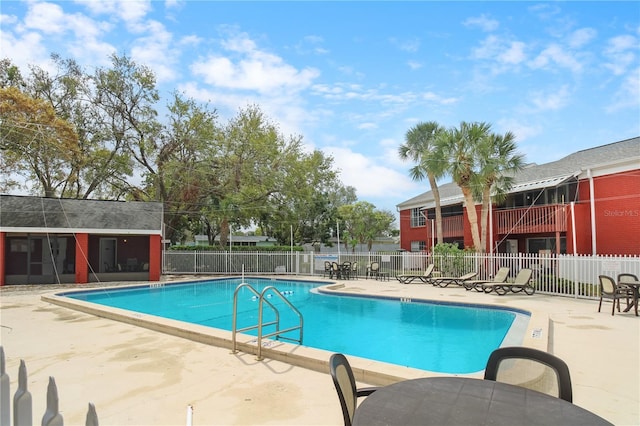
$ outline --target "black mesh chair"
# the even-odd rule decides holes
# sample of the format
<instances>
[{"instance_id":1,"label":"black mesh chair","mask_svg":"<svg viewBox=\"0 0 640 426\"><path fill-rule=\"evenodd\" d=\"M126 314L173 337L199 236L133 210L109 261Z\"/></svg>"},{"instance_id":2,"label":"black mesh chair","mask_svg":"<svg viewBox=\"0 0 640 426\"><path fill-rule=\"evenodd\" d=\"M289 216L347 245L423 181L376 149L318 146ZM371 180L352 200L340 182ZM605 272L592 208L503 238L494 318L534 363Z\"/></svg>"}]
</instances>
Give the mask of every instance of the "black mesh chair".
<instances>
[{"instance_id":1,"label":"black mesh chair","mask_svg":"<svg viewBox=\"0 0 640 426\"><path fill-rule=\"evenodd\" d=\"M493 351L488 360L485 371L484 379L517 385L558 397L572 403L572 385L568 366L563 360L549 353L528 347L502 347Z\"/></svg>"},{"instance_id":2,"label":"black mesh chair","mask_svg":"<svg viewBox=\"0 0 640 426\"><path fill-rule=\"evenodd\" d=\"M329 361L330 371L340 402L344 419L345 426L351 426L357 403L357 398L367 396L376 391L379 387L372 387L356 389L356 384L353 372L347 359L343 354L337 353L331 356Z\"/></svg>"}]
</instances>

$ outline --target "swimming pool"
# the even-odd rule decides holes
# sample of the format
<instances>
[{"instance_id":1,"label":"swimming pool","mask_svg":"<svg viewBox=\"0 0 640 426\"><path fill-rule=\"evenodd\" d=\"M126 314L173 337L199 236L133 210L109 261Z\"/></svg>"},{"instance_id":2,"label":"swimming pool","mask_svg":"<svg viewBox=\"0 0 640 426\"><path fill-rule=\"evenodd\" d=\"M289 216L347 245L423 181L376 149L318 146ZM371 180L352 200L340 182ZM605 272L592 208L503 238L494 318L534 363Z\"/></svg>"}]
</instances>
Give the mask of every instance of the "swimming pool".
<instances>
[{"instance_id":1,"label":"swimming pool","mask_svg":"<svg viewBox=\"0 0 640 426\"><path fill-rule=\"evenodd\" d=\"M322 294L316 289L328 283L254 278L244 279L260 292L266 286L276 286L304 316L304 346L435 372L464 374L483 370L490 352L500 346L516 319L521 323L528 317L523 313L516 311L446 303L404 302L380 298ZM79 300L231 331L233 294L241 278L206 281L112 289L104 289L81 292L67 292L59 295ZM257 298L246 288L238 292L238 328L257 324ZM297 319L276 297L270 302L280 309L282 329L297 323ZM272 311L264 309L265 321L272 319Z\"/></svg>"}]
</instances>

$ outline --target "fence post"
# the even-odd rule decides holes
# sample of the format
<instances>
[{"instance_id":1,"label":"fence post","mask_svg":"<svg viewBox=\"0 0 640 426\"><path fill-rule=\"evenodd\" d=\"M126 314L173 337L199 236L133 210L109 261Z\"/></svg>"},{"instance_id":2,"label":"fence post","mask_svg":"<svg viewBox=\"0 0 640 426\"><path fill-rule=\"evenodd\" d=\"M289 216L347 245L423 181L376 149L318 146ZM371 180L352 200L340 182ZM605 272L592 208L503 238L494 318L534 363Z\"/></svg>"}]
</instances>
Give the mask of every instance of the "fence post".
<instances>
[{"instance_id":1,"label":"fence post","mask_svg":"<svg viewBox=\"0 0 640 426\"><path fill-rule=\"evenodd\" d=\"M99 426L97 414L95 407L93 403L89 403L88 405L88 409L86 417L85 426Z\"/></svg>"},{"instance_id":2,"label":"fence post","mask_svg":"<svg viewBox=\"0 0 640 426\"><path fill-rule=\"evenodd\" d=\"M18 377L18 388L14 396L13 403L13 409L14 425L32 425L32 402L31 395L27 388L27 375L26 366L24 360L21 360L20 363Z\"/></svg>"},{"instance_id":3,"label":"fence post","mask_svg":"<svg viewBox=\"0 0 640 426\"><path fill-rule=\"evenodd\" d=\"M59 412L59 402L57 390L57 387L55 383L55 379L50 375L47 389L46 402L47 400L46 409L41 422L42 426L63 426L64 423L62 415Z\"/></svg>"},{"instance_id":4,"label":"fence post","mask_svg":"<svg viewBox=\"0 0 640 426\"><path fill-rule=\"evenodd\" d=\"M10 379L6 371L5 356L4 352L3 347L0 346L0 426L10 426Z\"/></svg>"}]
</instances>

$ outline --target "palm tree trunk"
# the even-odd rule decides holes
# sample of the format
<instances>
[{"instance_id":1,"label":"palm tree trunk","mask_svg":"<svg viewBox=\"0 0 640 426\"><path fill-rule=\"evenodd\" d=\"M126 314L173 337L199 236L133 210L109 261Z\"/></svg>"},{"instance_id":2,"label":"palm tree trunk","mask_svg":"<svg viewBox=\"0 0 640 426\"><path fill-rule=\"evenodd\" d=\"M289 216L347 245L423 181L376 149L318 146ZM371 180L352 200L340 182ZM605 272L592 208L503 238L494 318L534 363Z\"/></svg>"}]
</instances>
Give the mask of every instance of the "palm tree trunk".
<instances>
[{"instance_id":1,"label":"palm tree trunk","mask_svg":"<svg viewBox=\"0 0 640 426\"><path fill-rule=\"evenodd\" d=\"M483 190L482 199L481 222L481 245L483 249L483 253L486 249L487 245L488 223L489 203L491 202L490 191L490 187L484 187Z\"/></svg>"},{"instance_id":2,"label":"palm tree trunk","mask_svg":"<svg viewBox=\"0 0 640 426\"><path fill-rule=\"evenodd\" d=\"M485 251L481 244L479 231L478 226L478 220L474 202L472 194L471 189L467 187L463 187L462 190L464 196L466 209L471 229L472 237L475 250L481 253Z\"/></svg>"},{"instance_id":3,"label":"palm tree trunk","mask_svg":"<svg viewBox=\"0 0 640 426\"><path fill-rule=\"evenodd\" d=\"M437 240L438 244L442 244L444 242L443 238L442 217L441 205L439 191L436 180L433 174L430 173L428 176L434 199L435 203L435 208L436 230Z\"/></svg>"}]
</instances>

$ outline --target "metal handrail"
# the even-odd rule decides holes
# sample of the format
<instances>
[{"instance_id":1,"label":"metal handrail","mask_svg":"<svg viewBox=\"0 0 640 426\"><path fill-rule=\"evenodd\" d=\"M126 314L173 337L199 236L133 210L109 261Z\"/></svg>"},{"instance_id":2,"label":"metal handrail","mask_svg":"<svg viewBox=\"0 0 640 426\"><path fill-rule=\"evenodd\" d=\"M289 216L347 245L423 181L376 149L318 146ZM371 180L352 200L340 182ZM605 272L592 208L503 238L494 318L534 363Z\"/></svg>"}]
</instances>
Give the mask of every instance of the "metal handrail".
<instances>
[{"instance_id":1,"label":"metal handrail","mask_svg":"<svg viewBox=\"0 0 640 426\"><path fill-rule=\"evenodd\" d=\"M303 317L299 310L288 300L284 296L284 295L273 286L265 287L261 293L248 283L243 282L234 290L232 322L232 353L237 353L237 340L236 336L237 332L241 332L258 329L257 350L257 359L262 360L261 350L262 348L262 338L276 336L277 338L295 341L302 345L303 331ZM240 329L237 329L237 303L239 291L244 287L248 288L253 294L259 298L258 309L258 324ZM268 291L272 291L282 299L299 317L299 325L282 330L280 330L279 325L280 318L279 311L270 301L264 298ZM263 323L263 302L266 302L274 311L276 317L274 321ZM299 339L290 338L285 336L280 335L297 329L301 330L300 331ZM264 326L270 326L275 325L277 331L263 335L262 330Z\"/></svg>"},{"instance_id":2,"label":"metal handrail","mask_svg":"<svg viewBox=\"0 0 640 426\"><path fill-rule=\"evenodd\" d=\"M262 361L262 338L276 336L278 338L296 341L300 344L302 344L303 334L303 317L299 310L274 286L266 286L260 295L260 299L258 317L258 322L259 326L258 331L258 339L257 343L258 347L257 352L257 359ZM268 291L272 291L296 313L299 319L299 325L282 330L279 330L279 324L276 325L276 331L265 335L262 334L262 329L264 325L271 325L269 324L262 324L263 308L262 302L265 301L265 296ZM280 335L297 329L299 330L299 338L295 339L283 336ZM267 301L269 305L273 306L272 304Z\"/></svg>"},{"instance_id":3,"label":"metal handrail","mask_svg":"<svg viewBox=\"0 0 640 426\"><path fill-rule=\"evenodd\" d=\"M234 294L233 302L232 323L232 353L237 353L237 341L236 336L237 332L242 332L251 330L259 328L259 322L257 325L253 326L246 327L241 329L237 329L237 305L238 293L242 288L247 287L258 299L262 295L252 286L248 283L243 282L235 289ZM266 301L269 306L273 309L276 316L275 320L265 325L274 325L278 326L279 322L279 312L275 306L268 301Z\"/></svg>"}]
</instances>

